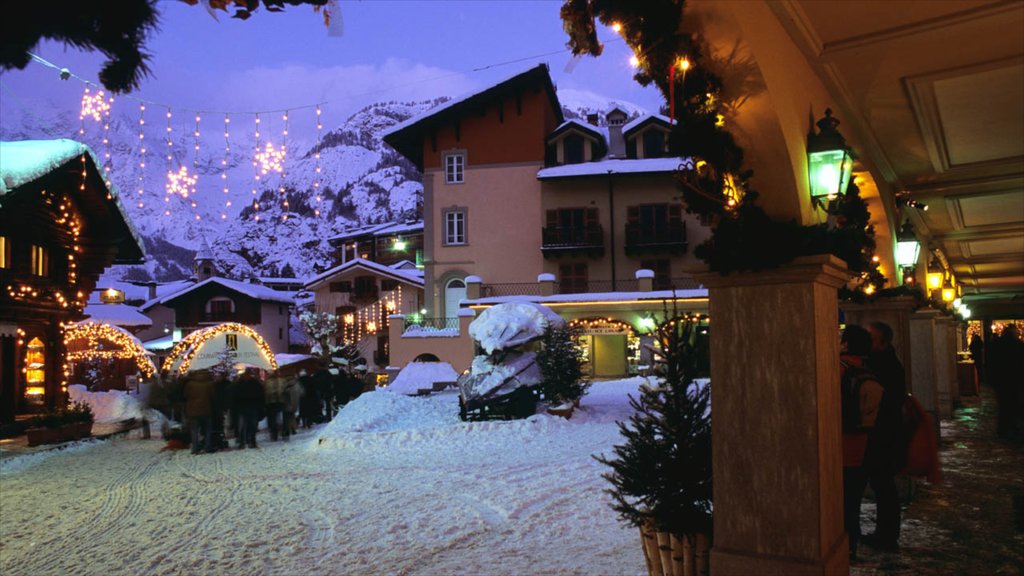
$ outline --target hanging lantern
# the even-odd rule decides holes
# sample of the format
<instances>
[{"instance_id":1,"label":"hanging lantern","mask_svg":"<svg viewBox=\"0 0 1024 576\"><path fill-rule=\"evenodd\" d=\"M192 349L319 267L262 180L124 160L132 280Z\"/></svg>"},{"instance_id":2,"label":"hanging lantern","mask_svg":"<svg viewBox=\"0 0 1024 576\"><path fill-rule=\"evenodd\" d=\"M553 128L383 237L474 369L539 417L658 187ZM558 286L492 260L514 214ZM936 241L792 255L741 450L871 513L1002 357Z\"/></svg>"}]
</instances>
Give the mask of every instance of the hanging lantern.
<instances>
[{"instance_id":1,"label":"hanging lantern","mask_svg":"<svg viewBox=\"0 0 1024 576\"><path fill-rule=\"evenodd\" d=\"M947 280L943 287L941 292L942 300L945 302L952 303L956 297L956 290L954 286Z\"/></svg>"},{"instance_id":2,"label":"hanging lantern","mask_svg":"<svg viewBox=\"0 0 1024 576\"><path fill-rule=\"evenodd\" d=\"M941 289L944 272L943 268L937 257L933 257L929 265L927 276L927 287L932 291Z\"/></svg>"},{"instance_id":3,"label":"hanging lantern","mask_svg":"<svg viewBox=\"0 0 1024 576\"><path fill-rule=\"evenodd\" d=\"M817 122L818 132L809 134L807 148L810 191L812 206L824 208L833 200L846 191L852 174L853 156L843 137L836 129L840 122L832 116L831 108L825 110L825 117Z\"/></svg>"},{"instance_id":4,"label":"hanging lantern","mask_svg":"<svg viewBox=\"0 0 1024 576\"><path fill-rule=\"evenodd\" d=\"M897 244L895 257L897 265L903 268L912 268L916 267L920 250L920 243L917 238L911 223L907 219L897 236Z\"/></svg>"}]
</instances>

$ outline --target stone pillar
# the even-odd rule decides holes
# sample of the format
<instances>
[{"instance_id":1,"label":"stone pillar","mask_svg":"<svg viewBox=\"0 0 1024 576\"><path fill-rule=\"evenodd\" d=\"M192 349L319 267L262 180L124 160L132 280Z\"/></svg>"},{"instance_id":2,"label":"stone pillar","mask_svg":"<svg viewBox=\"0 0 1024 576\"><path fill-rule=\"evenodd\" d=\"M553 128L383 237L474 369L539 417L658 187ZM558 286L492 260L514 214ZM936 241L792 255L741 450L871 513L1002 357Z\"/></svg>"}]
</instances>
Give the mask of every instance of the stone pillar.
<instances>
[{"instance_id":1,"label":"stone pillar","mask_svg":"<svg viewBox=\"0 0 1024 576\"><path fill-rule=\"evenodd\" d=\"M925 410L932 415L937 425L938 421L939 392L937 386L936 353L935 349L936 335L936 322L941 314L937 311L930 308L916 312L910 319L911 361L914 367L913 378L908 381L908 391L915 396Z\"/></svg>"},{"instance_id":2,"label":"stone pillar","mask_svg":"<svg viewBox=\"0 0 1024 576\"><path fill-rule=\"evenodd\" d=\"M653 290L654 272L648 269L638 269L635 273L635 277L638 282L638 286L637 290L640 292L649 292Z\"/></svg>"},{"instance_id":3,"label":"stone pillar","mask_svg":"<svg viewBox=\"0 0 1024 576\"><path fill-rule=\"evenodd\" d=\"M941 418L951 418L953 407L959 398L958 384L956 376L956 361L955 320L948 317L941 317L935 320L935 343L934 348L936 373L937 401L938 413Z\"/></svg>"},{"instance_id":4,"label":"stone pillar","mask_svg":"<svg viewBox=\"0 0 1024 576\"><path fill-rule=\"evenodd\" d=\"M542 273L538 275L537 280L540 286L540 296L550 296L554 295L555 289L554 290L555 275L550 273Z\"/></svg>"},{"instance_id":5,"label":"stone pillar","mask_svg":"<svg viewBox=\"0 0 1024 576\"><path fill-rule=\"evenodd\" d=\"M769 575L827 575L848 573L848 542L843 527L842 465L839 378L839 338L837 289L849 279L844 263L831 255L803 257L780 269L726 276L703 274L698 278L709 290L711 319L711 370L713 414L714 546L711 552L711 573L717 576L760 574Z\"/></svg>"}]
</instances>

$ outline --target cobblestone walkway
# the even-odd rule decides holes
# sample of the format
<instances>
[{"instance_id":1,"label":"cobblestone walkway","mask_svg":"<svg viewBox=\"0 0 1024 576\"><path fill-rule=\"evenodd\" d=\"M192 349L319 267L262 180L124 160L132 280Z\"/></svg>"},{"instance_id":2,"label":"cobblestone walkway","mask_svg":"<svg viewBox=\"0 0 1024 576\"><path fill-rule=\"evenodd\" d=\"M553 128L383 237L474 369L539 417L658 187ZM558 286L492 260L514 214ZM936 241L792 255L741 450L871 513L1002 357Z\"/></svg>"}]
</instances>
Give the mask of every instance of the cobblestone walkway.
<instances>
[{"instance_id":1,"label":"cobblestone walkway","mask_svg":"<svg viewBox=\"0 0 1024 576\"><path fill-rule=\"evenodd\" d=\"M996 408L993 392L985 386L980 397L964 397L952 420L942 422L940 448L944 482L937 486L915 482L914 492L904 510L899 552L887 554L862 545L858 560L850 567L852 576L939 574L962 575L1024 575L1024 444L997 440L995 432ZM874 531L874 504L866 500L862 512L862 522L865 532Z\"/></svg>"}]
</instances>

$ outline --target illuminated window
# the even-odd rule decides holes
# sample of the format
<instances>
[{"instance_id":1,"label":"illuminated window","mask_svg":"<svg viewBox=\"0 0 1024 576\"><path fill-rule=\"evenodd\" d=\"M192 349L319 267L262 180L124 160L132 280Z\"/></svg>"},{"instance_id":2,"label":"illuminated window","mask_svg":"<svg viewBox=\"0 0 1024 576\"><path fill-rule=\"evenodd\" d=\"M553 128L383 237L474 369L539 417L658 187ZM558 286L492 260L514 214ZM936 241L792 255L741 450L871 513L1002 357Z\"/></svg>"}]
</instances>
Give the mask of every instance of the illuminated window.
<instances>
[{"instance_id":1,"label":"illuminated window","mask_svg":"<svg viewBox=\"0 0 1024 576\"><path fill-rule=\"evenodd\" d=\"M450 153L445 156L445 182L451 184L464 183L465 153Z\"/></svg>"},{"instance_id":2,"label":"illuminated window","mask_svg":"<svg viewBox=\"0 0 1024 576\"><path fill-rule=\"evenodd\" d=\"M46 248L36 245L31 245L31 270L34 275L41 276L48 276L48 260Z\"/></svg>"},{"instance_id":3,"label":"illuminated window","mask_svg":"<svg viewBox=\"0 0 1024 576\"><path fill-rule=\"evenodd\" d=\"M25 362L24 372L26 385L25 396L29 399L35 401L40 401L45 393L45 344L37 337L30 340L26 347Z\"/></svg>"},{"instance_id":4,"label":"illuminated window","mask_svg":"<svg viewBox=\"0 0 1024 576\"><path fill-rule=\"evenodd\" d=\"M10 244L5 236L0 236L0 268L5 269L11 267L11 263Z\"/></svg>"}]
</instances>

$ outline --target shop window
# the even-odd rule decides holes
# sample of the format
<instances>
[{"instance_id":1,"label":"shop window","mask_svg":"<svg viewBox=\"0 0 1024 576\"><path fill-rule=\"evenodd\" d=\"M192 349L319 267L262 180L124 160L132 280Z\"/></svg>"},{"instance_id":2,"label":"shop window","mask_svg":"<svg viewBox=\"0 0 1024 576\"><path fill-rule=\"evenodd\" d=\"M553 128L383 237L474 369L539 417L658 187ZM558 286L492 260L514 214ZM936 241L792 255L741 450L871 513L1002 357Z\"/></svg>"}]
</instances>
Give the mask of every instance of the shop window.
<instances>
[{"instance_id":1,"label":"shop window","mask_svg":"<svg viewBox=\"0 0 1024 576\"><path fill-rule=\"evenodd\" d=\"M26 386L25 389L25 395L28 400L35 403L42 403L45 392L45 344L37 337L30 340L26 347L25 364L24 370Z\"/></svg>"}]
</instances>

